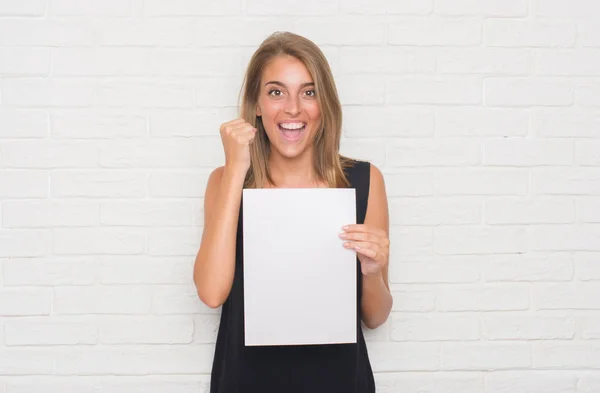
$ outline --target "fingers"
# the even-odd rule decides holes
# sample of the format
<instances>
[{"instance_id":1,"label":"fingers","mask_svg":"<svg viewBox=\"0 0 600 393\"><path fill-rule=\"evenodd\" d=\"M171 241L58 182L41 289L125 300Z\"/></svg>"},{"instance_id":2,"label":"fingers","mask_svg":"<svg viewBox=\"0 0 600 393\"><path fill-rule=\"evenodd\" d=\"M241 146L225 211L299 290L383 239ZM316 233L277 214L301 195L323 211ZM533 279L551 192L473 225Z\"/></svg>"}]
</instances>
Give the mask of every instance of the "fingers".
<instances>
[{"instance_id":1,"label":"fingers","mask_svg":"<svg viewBox=\"0 0 600 393\"><path fill-rule=\"evenodd\" d=\"M346 232L339 234L340 238L347 240L363 241L378 242L381 240L381 237L375 234L367 232Z\"/></svg>"},{"instance_id":2,"label":"fingers","mask_svg":"<svg viewBox=\"0 0 600 393\"><path fill-rule=\"evenodd\" d=\"M358 253L366 256L372 259L377 259L380 253L376 244L365 242L345 242L343 247L350 249L354 249Z\"/></svg>"},{"instance_id":3,"label":"fingers","mask_svg":"<svg viewBox=\"0 0 600 393\"><path fill-rule=\"evenodd\" d=\"M386 232L384 230L367 226L363 224L350 224L352 225L347 225L341 228L347 233L360 232L370 233L374 234L378 236L387 236Z\"/></svg>"}]
</instances>

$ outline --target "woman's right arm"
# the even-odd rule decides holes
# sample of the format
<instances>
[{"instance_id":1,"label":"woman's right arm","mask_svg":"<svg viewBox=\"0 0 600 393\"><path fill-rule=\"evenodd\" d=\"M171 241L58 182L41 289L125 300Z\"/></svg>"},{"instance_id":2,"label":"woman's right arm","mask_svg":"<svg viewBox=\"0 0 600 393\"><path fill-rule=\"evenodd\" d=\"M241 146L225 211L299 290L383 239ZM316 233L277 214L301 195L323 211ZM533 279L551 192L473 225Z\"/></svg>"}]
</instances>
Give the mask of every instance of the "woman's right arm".
<instances>
[{"instance_id":1,"label":"woman's right arm","mask_svg":"<svg viewBox=\"0 0 600 393\"><path fill-rule=\"evenodd\" d=\"M218 307L224 303L228 296L232 286L235 268L236 239L239 211L243 187L250 160L249 155L249 146L255 134L255 129L245 122L238 120L222 125L221 131L226 157L226 165L215 169L209 177L205 193L204 208L204 225L200 247L195 260L193 276L198 295L202 302L212 308Z\"/></svg>"}]
</instances>

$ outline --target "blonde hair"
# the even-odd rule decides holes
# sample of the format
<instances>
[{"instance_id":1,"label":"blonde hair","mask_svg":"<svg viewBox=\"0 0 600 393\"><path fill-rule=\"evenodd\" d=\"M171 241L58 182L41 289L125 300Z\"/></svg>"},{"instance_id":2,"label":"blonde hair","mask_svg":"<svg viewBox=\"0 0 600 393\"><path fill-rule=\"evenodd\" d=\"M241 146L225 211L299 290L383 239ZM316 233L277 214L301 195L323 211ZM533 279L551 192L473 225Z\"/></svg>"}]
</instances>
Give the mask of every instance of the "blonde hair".
<instances>
[{"instance_id":1,"label":"blonde hair","mask_svg":"<svg viewBox=\"0 0 600 393\"><path fill-rule=\"evenodd\" d=\"M327 183L329 187L340 188L350 186L344 169L351 164L351 160L339 154L342 123L342 111L331 69L324 55L317 45L302 36L288 32L276 32L264 40L251 58L245 74L241 91L240 116L259 130L250 146L251 164L246 176L245 187L252 188L262 188L266 182L274 184L268 165L271 147L261 119L256 113L257 101L259 96L262 73L266 66L277 56L286 55L295 57L306 66L313 79L321 114L321 123L314 139L314 155L313 166L319 180Z\"/></svg>"}]
</instances>

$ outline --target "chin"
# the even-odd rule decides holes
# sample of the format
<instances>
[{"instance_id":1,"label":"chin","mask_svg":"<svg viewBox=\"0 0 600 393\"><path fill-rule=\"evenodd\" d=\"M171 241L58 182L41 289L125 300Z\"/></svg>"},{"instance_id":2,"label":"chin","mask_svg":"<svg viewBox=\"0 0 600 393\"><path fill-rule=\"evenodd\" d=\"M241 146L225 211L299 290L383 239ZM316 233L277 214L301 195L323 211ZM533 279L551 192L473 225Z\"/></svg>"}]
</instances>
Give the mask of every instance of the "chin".
<instances>
[{"instance_id":1,"label":"chin","mask_svg":"<svg viewBox=\"0 0 600 393\"><path fill-rule=\"evenodd\" d=\"M308 128L308 126L292 132L283 129L277 125L274 125L272 129L275 131L269 133L269 138L273 149L277 150L280 155L286 158L291 159L302 155L308 148L313 133Z\"/></svg>"}]
</instances>

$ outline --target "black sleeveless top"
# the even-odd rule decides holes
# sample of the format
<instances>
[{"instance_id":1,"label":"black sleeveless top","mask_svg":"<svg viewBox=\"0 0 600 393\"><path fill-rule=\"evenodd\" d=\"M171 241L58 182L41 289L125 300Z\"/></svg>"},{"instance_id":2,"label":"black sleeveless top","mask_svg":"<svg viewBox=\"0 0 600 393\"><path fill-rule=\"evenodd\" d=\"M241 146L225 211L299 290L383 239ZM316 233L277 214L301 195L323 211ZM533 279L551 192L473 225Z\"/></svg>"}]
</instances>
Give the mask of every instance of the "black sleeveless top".
<instances>
[{"instance_id":1,"label":"black sleeveless top","mask_svg":"<svg viewBox=\"0 0 600 393\"><path fill-rule=\"evenodd\" d=\"M340 393L375 393L374 379L364 338L361 323L362 276L359 262L357 257L357 343L346 344L276 346L255 346L245 347L244 342L244 306L242 213L243 205L242 200L238 222L236 249L236 263L233 284L229 295L223 306L216 343L211 378L210 393ZM363 224L366 214L370 180L370 162L354 161L352 166L345 170L352 189L356 188L357 214L357 223ZM310 283L306 283L308 291Z\"/></svg>"}]
</instances>

